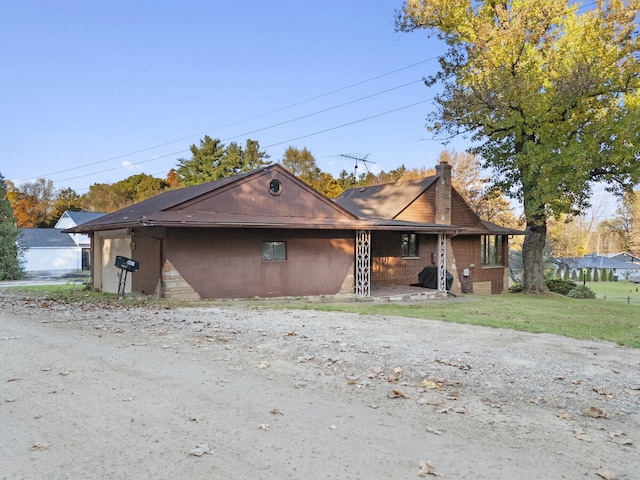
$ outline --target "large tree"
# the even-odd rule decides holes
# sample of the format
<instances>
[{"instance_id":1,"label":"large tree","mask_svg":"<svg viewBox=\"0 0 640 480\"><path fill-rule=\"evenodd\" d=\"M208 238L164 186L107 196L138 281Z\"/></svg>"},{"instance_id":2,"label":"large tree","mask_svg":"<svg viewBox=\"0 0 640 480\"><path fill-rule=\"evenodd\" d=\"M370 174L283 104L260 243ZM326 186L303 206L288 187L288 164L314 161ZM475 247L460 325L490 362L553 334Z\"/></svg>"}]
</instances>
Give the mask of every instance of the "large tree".
<instances>
[{"instance_id":1,"label":"large tree","mask_svg":"<svg viewBox=\"0 0 640 480\"><path fill-rule=\"evenodd\" d=\"M448 139L467 132L478 147L473 149L495 173L495 185L522 202L526 223L526 233L523 248L524 290L535 293L546 292L542 262L548 218L578 212L588 207L593 182L606 182L611 191L620 194L631 189L639 177L640 119L638 40L636 21L640 0L600 0L590 9L582 9L571 0L481 0L408 0L398 14L396 26L401 32L423 29L443 40L449 48L440 58L440 72L426 83L440 83L442 90L435 98L436 109L428 119L429 126L437 136Z\"/></svg>"},{"instance_id":2,"label":"large tree","mask_svg":"<svg viewBox=\"0 0 640 480\"><path fill-rule=\"evenodd\" d=\"M248 139L243 147L234 142L226 146L219 140L206 136L200 142L200 146L192 145L190 149L192 154L192 159L178 159L178 166L177 171L181 186L191 186L232 176L241 173L257 169L270 163L266 161L269 157L265 152L260 150L258 142Z\"/></svg>"},{"instance_id":3,"label":"large tree","mask_svg":"<svg viewBox=\"0 0 640 480\"><path fill-rule=\"evenodd\" d=\"M0 173L0 281L18 279L23 276L23 271L21 267L21 254L22 250L18 242L19 236L19 230L16 226L13 210L7 196L7 186L2 175Z\"/></svg>"},{"instance_id":4,"label":"large tree","mask_svg":"<svg viewBox=\"0 0 640 480\"><path fill-rule=\"evenodd\" d=\"M17 226L23 228L47 228L52 227L58 219L53 217L53 208L56 195L56 191L54 187L53 181L39 178L32 182L26 182L17 187L12 182L7 182L9 187L8 197L12 205L15 218L17 222Z\"/></svg>"}]
</instances>

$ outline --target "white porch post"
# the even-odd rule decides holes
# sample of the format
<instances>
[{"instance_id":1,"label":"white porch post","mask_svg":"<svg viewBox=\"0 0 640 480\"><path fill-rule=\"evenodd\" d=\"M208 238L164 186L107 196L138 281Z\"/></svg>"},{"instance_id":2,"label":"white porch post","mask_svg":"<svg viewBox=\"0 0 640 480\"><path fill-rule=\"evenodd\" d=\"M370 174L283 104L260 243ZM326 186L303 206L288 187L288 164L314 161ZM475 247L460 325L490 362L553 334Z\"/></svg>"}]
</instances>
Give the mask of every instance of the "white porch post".
<instances>
[{"instance_id":1,"label":"white porch post","mask_svg":"<svg viewBox=\"0 0 640 480\"><path fill-rule=\"evenodd\" d=\"M364 230L358 230L356 232L355 285L355 294L358 296L370 296L370 249L371 245L370 238L370 231Z\"/></svg>"},{"instance_id":2,"label":"white porch post","mask_svg":"<svg viewBox=\"0 0 640 480\"><path fill-rule=\"evenodd\" d=\"M438 234L438 292L446 292L446 234Z\"/></svg>"}]
</instances>

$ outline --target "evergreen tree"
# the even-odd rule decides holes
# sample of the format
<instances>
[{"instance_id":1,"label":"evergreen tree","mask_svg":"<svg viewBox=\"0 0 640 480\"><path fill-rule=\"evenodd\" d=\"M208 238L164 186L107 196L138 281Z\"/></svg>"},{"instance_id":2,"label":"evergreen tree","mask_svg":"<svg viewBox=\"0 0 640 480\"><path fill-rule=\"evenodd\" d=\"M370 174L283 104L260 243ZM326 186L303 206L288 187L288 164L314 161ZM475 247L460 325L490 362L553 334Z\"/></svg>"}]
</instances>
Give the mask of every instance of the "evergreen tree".
<instances>
[{"instance_id":1,"label":"evergreen tree","mask_svg":"<svg viewBox=\"0 0 640 480\"><path fill-rule=\"evenodd\" d=\"M178 166L176 170L181 184L186 187L217 180L260 168L271 163L265 160L269 158L265 151L261 151L258 142L248 139L244 149L234 141L226 147L219 139L213 139L207 135L200 142L199 146L191 145L190 149L192 154L192 159L178 159Z\"/></svg>"},{"instance_id":2,"label":"evergreen tree","mask_svg":"<svg viewBox=\"0 0 640 480\"><path fill-rule=\"evenodd\" d=\"M7 197L7 187L3 177L0 173L0 280L13 280L21 278L23 274L21 263L22 250L18 243L20 232L16 225L12 207Z\"/></svg>"}]
</instances>

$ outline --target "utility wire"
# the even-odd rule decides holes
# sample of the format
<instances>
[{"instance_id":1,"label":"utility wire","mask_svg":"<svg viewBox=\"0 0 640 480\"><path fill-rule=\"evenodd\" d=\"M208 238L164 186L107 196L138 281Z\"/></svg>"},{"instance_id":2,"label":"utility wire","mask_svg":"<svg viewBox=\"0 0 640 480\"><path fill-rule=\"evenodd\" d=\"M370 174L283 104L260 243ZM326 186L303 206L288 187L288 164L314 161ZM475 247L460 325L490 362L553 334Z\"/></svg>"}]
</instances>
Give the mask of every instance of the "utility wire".
<instances>
[{"instance_id":1,"label":"utility wire","mask_svg":"<svg viewBox=\"0 0 640 480\"><path fill-rule=\"evenodd\" d=\"M311 133L272 144L260 148L269 148L305 138L317 135L349 126L386 115L432 101L434 98L430 98L380 113L335 126ZM90 173L64 179L60 180L57 182L67 181L113 171L138 165L159 159L181 154L189 150L184 150L172 153L133 163L126 166L122 166L97 172Z\"/></svg>"},{"instance_id":2,"label":"utility wire","mask_svg":"<svg viewBox=\"0 0 640 480\"><path fill-rule=\"evenodd\" d=\"M38 176L39 177L47 177L111 161L117 160L140 153L183 141L198 136L208 133L215 130L219 130L260 118L288 109L326 97L343 91L357 87L394 74L438 59L436 56L381 74L319 95L272 110L215 128L208 129L188 136L131 152L101 160L65 169ZM26 179L16 181L19 182L26 181Z\"/></svg>"}]
</instances>

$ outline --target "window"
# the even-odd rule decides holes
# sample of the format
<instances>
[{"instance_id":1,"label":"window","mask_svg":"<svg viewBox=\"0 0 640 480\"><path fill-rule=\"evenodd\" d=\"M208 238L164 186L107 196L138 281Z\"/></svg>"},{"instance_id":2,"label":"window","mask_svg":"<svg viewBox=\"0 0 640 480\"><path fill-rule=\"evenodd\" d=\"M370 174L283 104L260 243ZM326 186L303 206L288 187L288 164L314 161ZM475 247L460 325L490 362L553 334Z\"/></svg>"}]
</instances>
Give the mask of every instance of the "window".
<instances>
[{"instance_id":1,"label":"window","mask_svg":"<svg viewBox=\"0 0 640 480\"><path fill-rule=\"evenodd\" d=\"M401 235L401 253L402 257L417 257L417 234L413 233L406 233Z\"/></svg>"},{"instance_id":2,"label":"window","mask_svg":"<svg viewBox=\"0 0 640 480\"><path fill-rule=\"evenodd\" d=\"M485 235L481 237L481 265L503 265L503 237L498 235Z\"/></svg>"},{"instance_id":3,"label":"window","mask_svg":"<svg viewBox=\"0 0 640 480\"><path fill-rule=\"evenodd\" d=\"M262 241L262 261L281 261L286 260L286 242L282 241Z\"/></svg>"},{"instance_id":4,"label":"window","mask_svg":"<svg viewBox=\"0 0 640 480\"><path fill-rule=\"evenodd\" d=\"M274 180L271 180L269 186L269 190L272 195L279 195L281 192L281 184L280 180L276 179L272 179Z\"/></svg>"}]
</instances>

